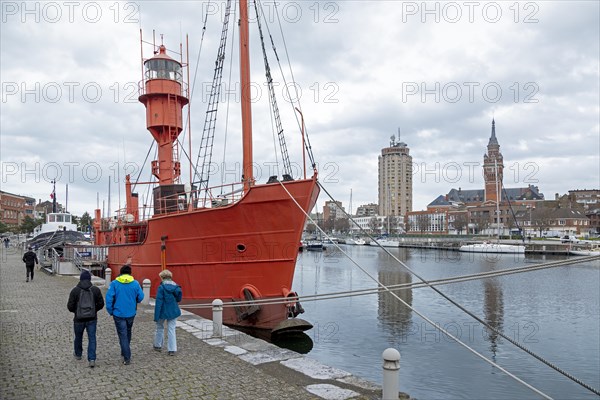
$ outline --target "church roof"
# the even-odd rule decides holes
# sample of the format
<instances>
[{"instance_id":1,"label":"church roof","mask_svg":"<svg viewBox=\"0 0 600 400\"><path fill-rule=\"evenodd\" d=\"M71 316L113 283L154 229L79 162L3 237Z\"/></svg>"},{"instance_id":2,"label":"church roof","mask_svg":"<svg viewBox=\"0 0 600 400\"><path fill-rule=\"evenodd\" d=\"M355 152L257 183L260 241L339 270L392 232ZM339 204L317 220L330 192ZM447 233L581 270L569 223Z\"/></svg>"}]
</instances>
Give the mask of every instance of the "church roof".
<instances>
[{"instance_id":1,"label":"church roof","mask_svg":"<svg viewBox=\"0 0 600 400\"><path fill-rule=\"evenodd\" d=\"M428 207L441 206L448 206L454 204L461 204L483 203L485 200L485 190L483 189L468 190L456 189L452 188L447 195L440 195L428 205ZM503 189L502 198L504 202L507 198L511 201L520 200L544 200L544 195L540 193L538 187L531 185L527 187L517 188L507 188Z\"/></svg>"},{"instance_id":2,"label":"church roof","mask_svg":"<svg viewBox=\"0 0 600 400\"><path fill-rule=\"evenodd\" d=\"M495 130L495 121L493 118L492 123L492 127L491 136L489 140L488 146L490 145L494 145L498 146L499 144L496 137Z\"/></svg>"}]
</instances>

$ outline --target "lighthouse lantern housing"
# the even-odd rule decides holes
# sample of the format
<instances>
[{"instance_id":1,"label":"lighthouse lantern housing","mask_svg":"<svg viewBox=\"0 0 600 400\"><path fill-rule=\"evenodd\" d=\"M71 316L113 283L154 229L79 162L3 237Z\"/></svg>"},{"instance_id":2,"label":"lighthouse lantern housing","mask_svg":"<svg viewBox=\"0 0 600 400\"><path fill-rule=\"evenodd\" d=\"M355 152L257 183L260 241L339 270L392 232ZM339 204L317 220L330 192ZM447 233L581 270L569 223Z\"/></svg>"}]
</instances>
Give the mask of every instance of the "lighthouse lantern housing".
<instances>
[{"instance_id":1,"label":"lighthouse lantern housing","mask_svg":"<svg viewBox=\"0 0 600 400\"><path fill-rule=\"evenodd\" d=\"M181 63L169 57L166 53L166 48L161 45L159 49L159 53L150 59L145 61L146 73L146 80L155 79L168 79L177 81L181 83L183 80Z\"/></svg>"}]
</instances>

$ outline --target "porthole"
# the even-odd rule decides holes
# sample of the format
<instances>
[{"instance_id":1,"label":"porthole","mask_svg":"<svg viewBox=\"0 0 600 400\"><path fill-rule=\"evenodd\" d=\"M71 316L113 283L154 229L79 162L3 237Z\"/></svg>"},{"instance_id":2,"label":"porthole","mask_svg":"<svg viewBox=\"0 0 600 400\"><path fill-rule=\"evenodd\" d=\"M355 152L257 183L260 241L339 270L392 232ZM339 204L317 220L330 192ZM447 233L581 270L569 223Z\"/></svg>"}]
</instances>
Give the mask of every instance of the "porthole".
<instances>
[{"instance_id":1,"label":"porthole","mask_svg":"<svg viewBox=\"0 0 600 400\"><path fill-rule=\"evenodd\" d=\"M246 247L245 245L240 243L241 244L237 244L237 251L241 253L245 252L246 251Z\"/></svg>"}]
</instances>

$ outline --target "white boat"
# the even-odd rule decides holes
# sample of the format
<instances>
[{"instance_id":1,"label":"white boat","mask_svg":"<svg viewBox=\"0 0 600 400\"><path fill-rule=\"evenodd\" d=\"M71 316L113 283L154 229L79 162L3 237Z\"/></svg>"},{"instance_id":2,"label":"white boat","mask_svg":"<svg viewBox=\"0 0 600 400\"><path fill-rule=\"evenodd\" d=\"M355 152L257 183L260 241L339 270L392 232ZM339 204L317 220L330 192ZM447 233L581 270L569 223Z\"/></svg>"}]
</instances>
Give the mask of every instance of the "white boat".
<instances>
[{"instance_id":1,"label":"white boat","mask_svg":"<svg viewBox=\"0 0 600 400\"><path fill-rule=\"evenodd\" d=\"M350 245L365 245L366 243L366 241L364 239L360 238L348 238L345 240L345 244Z\"/></svg>"},{"instance_id":2,"label":"white boat","mask_svg":"<svg viewBox=\"0 0 600 400\"><path fill-rule=\"evenodd\" d=\"M57 212L55 181L53 181L53 190L52 194L53 202L53 211L46 214L46 219L44 223L34 228L32 238L28 240L26 244L36 250L43 248L45 249L54 248L62 249L65 244L89 244L89 239L85 237L83 233L78 231L77 226L73 221L72 215L68 211L61 212Z\"/></svg>"},{"instance_id":3,"label":"white boat","mask_svg":"<svg viewBox=\"0 0 600 400\"><path fill-rule=\"evenodd\" d=\"M28 246L31 246L35 249L61 246L65 244L89 243L89 239L86 238L82 232L77 231L77 225L72 222L72 215L67 212L54 212L46 214L46 222L38 226L34 229L33 236L27 243Z\"/></svg>"},{"instance_id":4,"label":"white boat","mask_svg":"<svg viewBox=\"0 0 600 400\"><path fill-rule=\"evenodd\" d=\"M489 253L500 253L521 254L525 254L525 246L521 245L503 244L499 243L500 239L499 218L498 216L497 227L497 240L495 243L487 242L464 245L460 246L459 251L464 252ZM497 163L495 160L496 188L496 215L500 216L499 206L501 199L500 184L497 173L498 169Z\"/></svg>"},{"instance_id":5,"label":"white boat","mask_svg":"<svg viewBox=\"0 0 600 400\"><path fill-rule=\"evenodd\" d=\"M372 246L378 246L378 244L383 247L399 247L401 243L397 240L390 239L386 238L377 238L376 241L377 242L373 241L369 244Z\"/></svg>"},{"instance_id":6,"label":"white boat","mask_svg":"<svg viewBox=\"0 0 600 400\"><path fill-rule=\"evenodd\" d=\"M459 251L464 252L489 253L501 253L524 254L525 252L525 246L521 245L515 245L495 243L487 243L479 243L460 246Z\"/></svg>"},{"instance_id":7,"label":"white boat","mask_svg":"<svg viewBox=\"0 0 600 400\"><path fill-rule=\"evenodd\" d=\"M600 245L599 245L589 248L573 248L569 250L569 254L575 255L586 256L600 256Z\"/></svg>"}]
</instances>

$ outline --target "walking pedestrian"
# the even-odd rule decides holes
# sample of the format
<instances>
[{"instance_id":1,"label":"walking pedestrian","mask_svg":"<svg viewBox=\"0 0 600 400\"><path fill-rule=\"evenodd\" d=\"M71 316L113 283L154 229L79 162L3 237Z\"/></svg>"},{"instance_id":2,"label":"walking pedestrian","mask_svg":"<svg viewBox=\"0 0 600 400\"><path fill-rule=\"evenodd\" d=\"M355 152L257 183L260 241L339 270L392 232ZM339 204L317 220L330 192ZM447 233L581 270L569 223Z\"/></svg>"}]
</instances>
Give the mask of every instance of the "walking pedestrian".
<instances>
[{"instance_id":1,"label":"walking pedestrian","mask_svg":"<svg viewBox=\"0 0 600 400\"><path fill-rule=\"evenodd\" d=\"M176 335L176 320L181 314L178 304L182 298L182 291L180 286L172 280L172 272L166 269L158 273L162 281L157 290L154 315L154 319L156 326L154 344L154 349L158 351L162 350L164 338L164 322L167 321L167 344L168 354L174 356L177 350Z\"/></svg>"},{"instance_id":2,"label":"walking pedestrian","mask_svg":"<svg viewBox=\"0 0 600 400\"><path fill-rule=\"evenodd\" d=\"M96 357L96 342L97 314L105 305L103 297L100 289L91 283L91 273L84 269L80 275L80 282L71 290L67 305L68 310L74 314L73 324L74 334L74 357L78 360L82 360L83 344L83 333L87 330L88 343L87 354L88 366L94 369Z\"/></svg>"},{"instance_id":3,"label":"walking pedestrian","mask_svg":"<svg viewBox=\"0 0 600 400\"><path fill-rule=\"evenodd\" d=\"M7 237L6 236L3 240L5 247L6 248L8 248L10 243L10 239Z\"/></svg>"},{"instance_id":4,"label":"walking pedestrian","mask_svg":"<svg viewBox=\"0 0 600 400\"><path fill-rule=\"evenodd\" d=\"M32 247L30 245L27 252L23 255L22 261L25 263L26 269L26 282L29 282L30 278L28 277L31 276L31 281L33 281L34 275L34 268L35 264L39 264L39 262L36 253L32 251Z\"/></svg>"},{"instance_id":5,"label":"walking pedestrian","mask_svg":"<svg viewBox=\"0 0 600 400\"><path fill-rule=\"evenodd\" d=\"M132 271L130 265L124 265L120 270L120 274L110 285L106 297L106 308L109 315L113 316L121 350L124 365L130 365L131 353L130 345L132 333L132 329L137 308L137 304L143 300L144 296L141 286L131 275Z\"/></svg>"}]
</instances>

